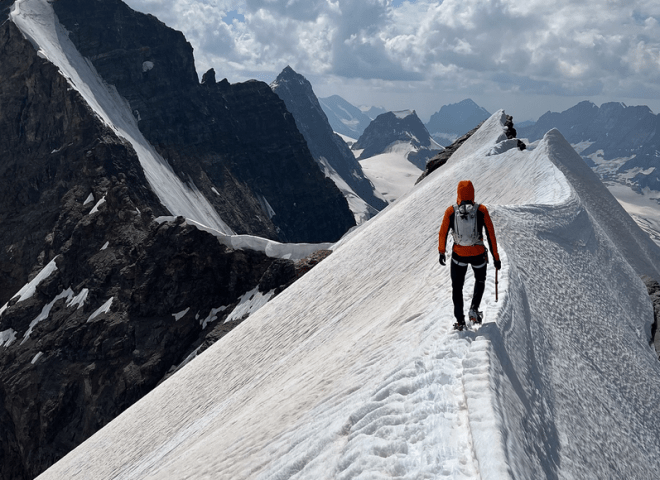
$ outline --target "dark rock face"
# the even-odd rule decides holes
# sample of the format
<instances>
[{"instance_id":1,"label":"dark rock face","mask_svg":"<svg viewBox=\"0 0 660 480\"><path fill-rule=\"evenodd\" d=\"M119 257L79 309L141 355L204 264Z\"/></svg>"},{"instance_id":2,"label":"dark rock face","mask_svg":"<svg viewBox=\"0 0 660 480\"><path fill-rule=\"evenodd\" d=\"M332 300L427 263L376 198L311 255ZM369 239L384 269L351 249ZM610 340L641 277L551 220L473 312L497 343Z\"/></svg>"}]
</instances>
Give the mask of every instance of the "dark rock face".
<instances>
[{"instance_id":1,"label":"dark rock face","mask_svg":"<svg viewBox=\"0 0 660 480\"><path fill-rule=\"evenodd\" d=\"M334 95L324 98L320 98L319 102L333 130L336 132L354 139L358 139L371 122L371 118L356 107L338 95Z\"/></svg>"},{"instance_id":2,"label":"dark rock face","mask_svg":"<svg viewBox=\"0 0 660 480\"><path fill-rule=\"evenodd\" d=\"M2 23L8 16L10 8L13 4L15 0L0 0L0 23Z\"/></svg>"},{"instance_id":3,"label":"dark rock face","mask_svg":"<svg viewBox=\"0 0 660 480\"><path fill-rule=\"evenodd\" d=\"M587 162L593 165L588 156L602 150L604 160L626 157L633 157L620 168L619 174L634 168L648 169L657 166L660 148L660 116L653 114L647 106L626 106L620 103L606 103L599 107L588 101L584 101L561 113L547 112L532 126L520 128L520 136L533 141L540 139L550 129L557 128L571 144L590 142L589 146L579 153ZM660 172L654 171L647 174L639 174L633 180L639 188L649 187L653 190L660 190Z\"/></svg>"},{"instance_id":4,"label":"dark rock face","mask_svg":"<svg viewBox=\"0 0 660 480\"><path fill-rule=\"evenodd\" d=\"M323 157L353 190L358 195L366 202L378 211L386 206L386 202L375 196L373 184L366 178L359 163L344 141L334 133L308 80L287 66L276 79L271 86L273 90L284 102L296 121L296 125L305 139L314 158L318 161Z\"/></svg>"},{"instance_id":5,"label":"dark rock face","mask_svg":"<svg viewBox=\"0 0 660 480\"><path fill-rule=\"evenodd\" d=\"M504 123L505 134L508 140L515 139L517 138L517 131L514 126L513 117L509 115L506 115L505 125ZM517 148L522 151L526 149L527 145L522 141L518 139L517 142Z\"/></svg>"},{"instance_id":6,"label":"dark rock face","mask_svg":"<svg viewBox=\"0 0 660 480\"><path fill-rule=\"evenodd\" d=\"M352 147L355 150L364 149L359 158L364 159L383 153L395 142L409 142L417 151L410 155L407 159L423 170L428 159L434 155L440 147L436 146L424 125L414 111L408 112L388 112L380 115L374 119L364 133Z\"/></svg>"},{"instance_id":7,"label":"dark rock face","mask_svg":"<svg viewBox=\"0 0 660 480\"><path fill-rule=\"evenodd\" d=\"M0 29L0 128L3 133L0 138L0 221L4 227L0 230L0 304L4 304L25 283L33 267L43 266L61 246L50 235L63 213L61 203L66 194L75 188L86 196L93 191L97 200L102 197L101 190L107 188L108 178L124 173L135 198L158 215L167 213L149 188L133 149L114 135L112 131L98 121L79 94L72 89L53 65L39 58L33 48L11 22L6 22ZM72 221L61 226L70 233Z\"/></svg>"},{"instance_id":8,"label":"dark rock face","mask_svg":"<svg viewBox=\"0 0 660 480\"><path fill-rule=\"evenodd\" d=\"M152 16L135 12L119 0L90 1L86 0L58 0L53 6L61 22L70 33L70 39L84 56L90 59L105 81L115 86L121 95L127 99L144 135L169 162L180 177L188 180L188 175L234 231L294 242L321 242L338 240L355 222L344 198L334 184L320 172L284 103L264 83L255 81L231 85L226 80L215 83L215 73L207 72L202 83L198 83L191 47L182 34L169 28ZM263 207L267 201L276 215L270 219Z\"/></svg>"},{"instance_id":9,"label":"dark rock face","mask_svg":"<svg viewBox=\"0 0 660 480\"><path fill-rule=\"evenodd\" d=\"M37 54L11 21L0 24L0 248L0 480L31 480L171 375L186 359L203 351L242 321L223 322L247 292L278 293L306 271L307 263L275 259L255 251L234 251L220 244L215 237L188 224L181 218L159 224L154 218L167 213L147 183L134 149L107 127L52 65ZM56 267L36 285L32 296L18 297L17 292L47 266ZM246 185L227 173L226 192L233 188L253 198ZM260 85L264 96L275 97L265 84ZM255 93L249 84L231 94L238 98L242 88ZM211 88L225 88L222 82Z\"/></svg>"},{"instance_id":10,"label":"dark rock face","mask_svg":"<svg viewBox=\"0 0 660 480\"><path fill-rule=\"evenodd\" d=\"M445 147L452 142L451 138L455 138L471 130L491 116L489 112L470 99L466 99L458 103L443 106L440 110L432 115L426 127L436 141Z\"/></svg>"},{"instance_id":11,"label":"dark rock face","mask_svg":"<svg viewBox=\"0 0 660 480\"><path fill-rule=\"evenodd\" d=\"M9 308L0 319L0 329L14 331L17 339L4 349L0 358L0 375L4 400L1 410L3 455L2 478L33 478L150 391L191 354L197 354L225 335L243 319L227 324L222 321L236 306L241 295L260 286L260 280L271 268L278 273L267 278L266 287L282 288L295 279L294 262L271 259L258 252L229 250L209 234L178 221L158 225L148 214L136 214L126 185L120 180L106 192L106 202L96 214L83 216L56 258L57 270L39 285L34 296ZM31 323L49 303L53 306L46 318L34 327L24 342ZM87 291L85 303L79 308L70 302ZM109 311L95 316L95 312L109 301ZM68 201L81 205L72 198Z\"/></svg>"}]
</instances>

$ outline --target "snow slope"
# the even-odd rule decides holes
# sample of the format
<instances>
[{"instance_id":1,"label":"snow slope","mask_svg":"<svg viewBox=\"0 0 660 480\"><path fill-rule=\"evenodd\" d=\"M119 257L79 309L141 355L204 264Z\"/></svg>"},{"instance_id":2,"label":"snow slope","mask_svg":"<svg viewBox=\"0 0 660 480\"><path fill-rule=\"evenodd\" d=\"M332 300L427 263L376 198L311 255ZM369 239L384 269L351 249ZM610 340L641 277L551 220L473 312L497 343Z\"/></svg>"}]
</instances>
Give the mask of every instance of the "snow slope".
<instances>
[{"instance_id":1,"label":"snow slope","mask_svg":"<svg viewBox=\"0 0 660 480\"><path fill-rule=\"evenodd\" d=\"M618 170L636 155L607 159L603 158L605 154L602 149L583 157L594 163L591 167L608 189L641 228L653 239L656 244L660 245L660 191L654 191L647 187L640 188L635 177L640 174L646 176L654 173L655 167L644 169L637 167L624 172ZM581 154L595 142L583 141L572 145L576 152ZM528 148L535 148L537 141L528 144Z\"/></svg>"},{"instance_id":2,"label":"snow slope","mask_svg":"<svg viewBox=\"0 0 660 480\"><path fill-rule=\"evenodd\" d=\"M387 152L364 159L359 161L364 173L373 184L377 192L390 203L393 202L411 190L417 180L422 172L419 168L407 160L407 155L416 149L408 142L397 142L390 147ZM360 155L361 150L355 151L356 157Z\"/></svg>"},{"instance_id":3,"label":"snow slope","mask_svg":"<svg viewBox=\"0 0 660 480\"><path fill-rule=\"evenodd\" d=\"M353 214L357 226L362 224L378 214L377 210L362 199L336 171L325 157L319 157L318 163L325 176L331 179L339 189L348 202L349 208ZM375 198L387 201L376 187L373 192ZM368 178L365 172L365 176Z\"/></svg>"},{"instance_id":4,"label":"snow slope","mask_svg":"<svg viewBox=\"0 0 660 480\"><path fill-rule=\"evenodd\" d=\"M645 245L641 229L618 237L628 223L617 215L603 217L598 205L614 201L570 161L574 152L557 131L550 132L533 152L493 147L503 140L503 111L495 113L442 167L335 247L335 253L45 473L39 479L170 479L193 478L236 479L353 479L381 478L584 479L655 478L660 467L660 364L648 343L653 313L646 291L631 262L658 273L658 249L630 249L624 257L621 238ZM449 270L437 264L437 232L444 208L454 201L457 181L468 178L475 184L477 199L490 208L500 244L503 268L499 273L499 303L494 303L494 270L489 269L483 307L486 322L478 331L453 332ZM466 292L472 289L473 279L469 273Z\"/></svg>"},{"instance_id":5,"label":"snow slope","mask_svg":"<svg viewBox=\"0 0 660 480\"><path fill-rule=\"evenodd\" d=\"M37 49L42 56L57 66L73 88L79 92L97 115L121 137L127 140L135 149L150 186L165 207L173 214L187 217L226 234L233 233L206 199L193 183L185 184L177 176L166 161L158 154L141 133L127 101L120 96L114 87L106 84L98 74L91 63L80 54L68 37L68 33L60 24L48 0L17 0L12 8L10 18Z\"/></svg>"}]
</instances>

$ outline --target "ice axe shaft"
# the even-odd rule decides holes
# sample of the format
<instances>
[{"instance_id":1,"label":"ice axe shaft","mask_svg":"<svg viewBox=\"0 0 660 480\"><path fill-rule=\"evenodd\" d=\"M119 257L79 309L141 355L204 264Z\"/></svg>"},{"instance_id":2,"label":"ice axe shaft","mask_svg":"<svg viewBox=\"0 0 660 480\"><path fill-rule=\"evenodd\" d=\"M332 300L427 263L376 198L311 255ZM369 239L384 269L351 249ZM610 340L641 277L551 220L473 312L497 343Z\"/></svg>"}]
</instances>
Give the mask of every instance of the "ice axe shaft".
<instances>
[{"instance_id":1,"label":"ice axe shaft","mask_svg":"<svg viewBox=\"0 0 660 480\"><path fill-rule=\"evenodd\" d=\"M496 269L495 274L495 300L497 303L498 299L498 269Z\"/></svg>"}]
</instances>

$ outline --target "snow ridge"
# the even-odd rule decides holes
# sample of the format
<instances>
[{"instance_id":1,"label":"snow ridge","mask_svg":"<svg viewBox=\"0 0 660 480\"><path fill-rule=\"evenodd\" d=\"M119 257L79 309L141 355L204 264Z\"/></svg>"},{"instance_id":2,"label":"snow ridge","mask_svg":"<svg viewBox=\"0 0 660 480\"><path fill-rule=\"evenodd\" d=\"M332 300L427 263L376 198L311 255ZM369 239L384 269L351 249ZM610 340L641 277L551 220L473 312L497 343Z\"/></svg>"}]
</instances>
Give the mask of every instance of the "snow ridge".
<instances>
[{"instance_id":1,"label":"snow ridge","mask_svg":"<svg viewBox=\"0 0 660 480\"><path fill-rule=\"evenodd\" d=\"M296 260L302 259L322 249L330 249L333 243L319 243L315 244L305 243L282 243L260 237L248 235L228 235L208 227L190 219L185 219L184 224L193 226L198 229L214 235L220 243L230 248L238 250L250 250L262 252L269 257ZM161 224L168 221L175 221L177 217L171 216L156 217L155 221Z\"/></svg>"},{"instance_id":2,"label":"snow ridge","mask_svg":"<svg viewBox=\"0 0 660 480\"><path fill-rule=\"evenodd\" d=\"M653 314L646 290L623 252L613 224L604 229L591 213L593 203L604 200L586 177L555 167L565 153L563 138L549 133L534 152L512 149L495 152L492 148L503 140L504 111L495 113L444 165L341 243L329 257L44 474L41 479L70 478L124 479L151 478L314 479L359 478L653 478L660 467L660 419L655 413L660 397L659 364L648 343ZM483 303L484 323L477 331L453 332L450 271L437 263L437 233L444 208L455 201L457 181L466 178L473 180L478 201L488 205L497 231L503 268L499 273L500 302L494 303L494 271L489 267ZM468 299L475 281L469 272L464 290Z\"/></svg>"}]
</instances>

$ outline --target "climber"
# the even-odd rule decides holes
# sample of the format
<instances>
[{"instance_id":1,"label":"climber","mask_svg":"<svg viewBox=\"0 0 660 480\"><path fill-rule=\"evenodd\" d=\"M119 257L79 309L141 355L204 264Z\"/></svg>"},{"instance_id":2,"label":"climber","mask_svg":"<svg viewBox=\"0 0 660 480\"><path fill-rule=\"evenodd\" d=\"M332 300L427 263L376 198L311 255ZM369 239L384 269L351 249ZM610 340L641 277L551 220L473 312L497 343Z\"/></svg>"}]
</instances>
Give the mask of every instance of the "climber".
<instances>
[{"instance_id":1,"label":"climber","mask_svg":"<svg viewBox=\"0 0 660 480\"><path fill-rule=\"evenodd\" d=\"M452 297L456 322L453 327L459 331L466 328L464 313L463 287L468 265L472 266L475 279L474 291L468 317L472 322L478 324L482 322L482 313L478 310L484 293L488 259L487 251L483 239L483 228L486 227L486 233L495 268L499 270L501 266L494 229L488 210L484 205L474 203L474 187L470 180L463 180L458 183L456 204L448 207L445 213L439 233L439 262L443 267L446 263L446 244L449 231L451 228L454 241L451 258L450 274L452 283Z\"/></svg>"}]
</instances>

